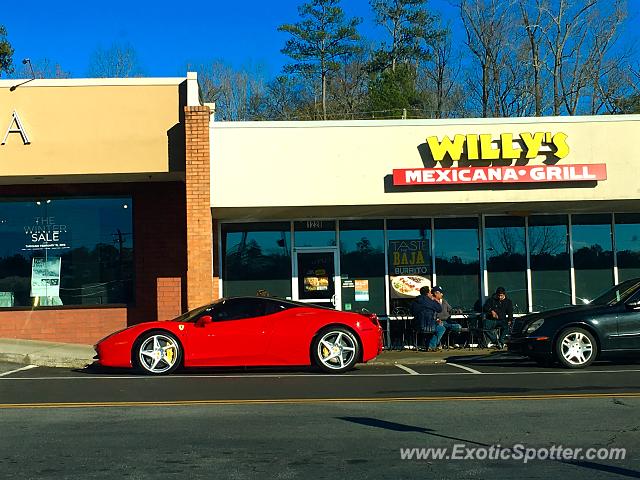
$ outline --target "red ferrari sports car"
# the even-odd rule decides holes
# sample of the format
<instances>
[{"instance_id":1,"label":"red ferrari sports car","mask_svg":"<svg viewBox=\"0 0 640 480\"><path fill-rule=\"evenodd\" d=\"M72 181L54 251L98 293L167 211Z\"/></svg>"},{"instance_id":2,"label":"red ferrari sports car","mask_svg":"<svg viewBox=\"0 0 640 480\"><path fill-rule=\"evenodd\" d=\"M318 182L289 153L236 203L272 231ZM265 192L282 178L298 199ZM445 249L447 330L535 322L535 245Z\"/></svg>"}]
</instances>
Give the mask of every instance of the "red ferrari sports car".
<instances>
[{"instance_id":1,"label":"red ferrari sports car","mask_svg":"<svg viewBox=\"0 0 640 480\"><path fill-rule=\"evenodd\" d=\"M297 302L267 297L236 297L222 299L212 304L200 307L169 321L157 321L138 324L112 334L95 344L97 364L110 367L133 367L149 374L169 374L179 367L316 365L326 372L339 373L349 370L358 362L366 362L376 357L382 350L382 329L375 314L362 314L338 311Z\"/></svg>"}]
</instances>

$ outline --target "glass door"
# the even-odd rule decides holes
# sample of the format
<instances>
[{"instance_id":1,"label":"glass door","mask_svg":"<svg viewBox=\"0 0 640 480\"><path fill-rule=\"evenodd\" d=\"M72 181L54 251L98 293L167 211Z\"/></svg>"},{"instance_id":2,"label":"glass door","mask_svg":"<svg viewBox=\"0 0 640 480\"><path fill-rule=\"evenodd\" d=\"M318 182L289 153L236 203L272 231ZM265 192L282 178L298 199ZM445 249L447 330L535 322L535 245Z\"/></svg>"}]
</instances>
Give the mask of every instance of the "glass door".
<instances>
[{"instance_id":1,"label":"glass door","mask_svg":"<svg viewBox=\"0 0 640 480\"><path fill-rule=\"evenodd\" d=\"M323 248L304 248L294 249L293 281L292 285L293 299L299 301L332 308L340 309L341 304L340 295L340 289L335 287L340 285L340 277L338 255L338 250L334 247L327 247Z\"/></svg>"}]
</instances>

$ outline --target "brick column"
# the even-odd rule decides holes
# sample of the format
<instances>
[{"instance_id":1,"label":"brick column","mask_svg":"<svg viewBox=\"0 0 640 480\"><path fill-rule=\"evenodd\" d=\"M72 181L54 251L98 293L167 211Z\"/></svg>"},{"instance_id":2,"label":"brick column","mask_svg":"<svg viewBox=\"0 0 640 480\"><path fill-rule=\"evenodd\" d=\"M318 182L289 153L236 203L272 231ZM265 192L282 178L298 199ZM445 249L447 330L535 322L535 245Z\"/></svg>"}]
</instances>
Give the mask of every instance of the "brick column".
<instances>
[{"instance_id":1,"label":"brick column","mask_svg":"<svg viewBox=\"0 0 640 480\"><path fill-rule=\"evenodd\" d=\"M209 127L210 109L205 106L185 106L186 162L185 180L186 188L186 201L187 273L186 281L187 293L187 308L191 309L203 304L211 302L217 296L213 289L213 255L212 224L210 200L210 156Z\"/></svg>"}]
</instances>

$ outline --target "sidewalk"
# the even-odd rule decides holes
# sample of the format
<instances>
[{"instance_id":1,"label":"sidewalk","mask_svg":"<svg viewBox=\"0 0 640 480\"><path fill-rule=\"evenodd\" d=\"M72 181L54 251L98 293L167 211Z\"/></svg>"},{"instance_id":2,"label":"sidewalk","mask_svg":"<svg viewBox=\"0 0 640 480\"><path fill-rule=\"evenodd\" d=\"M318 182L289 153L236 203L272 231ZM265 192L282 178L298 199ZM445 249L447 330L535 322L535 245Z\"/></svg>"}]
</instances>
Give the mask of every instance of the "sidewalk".
<instances>
[{"instance_id":1,"label":"sidewalk","mask_svg":"<svg viewBox=\"0 0 640 480\"><path fill-rule=\"evenodd\" d=\"M95 352L92 346L29 340L0 338L0 361L16 363L55 367L80 368L92 363Z\"/></svg>"},{"instance_id":2,"label":"sidewalk","mask_svg":"<svg viewBox=\"0 0 640 480\"><path fill-rule=\"evenodd\" d=\"M92 363L95 352L92 346L17 339L0 339L0 361L6 362L37 365L42 366L70 368L82 368ZM448 358L455 357L473 357L490 355L498 352L488 349L468 349L446 349L436 352L417 352L413 350L391 351L384 351L374 360L367 363L373 365L392 365L401 364L406 365L429 364L437 364L446 363Z\"/></svg>"}]
</instances>

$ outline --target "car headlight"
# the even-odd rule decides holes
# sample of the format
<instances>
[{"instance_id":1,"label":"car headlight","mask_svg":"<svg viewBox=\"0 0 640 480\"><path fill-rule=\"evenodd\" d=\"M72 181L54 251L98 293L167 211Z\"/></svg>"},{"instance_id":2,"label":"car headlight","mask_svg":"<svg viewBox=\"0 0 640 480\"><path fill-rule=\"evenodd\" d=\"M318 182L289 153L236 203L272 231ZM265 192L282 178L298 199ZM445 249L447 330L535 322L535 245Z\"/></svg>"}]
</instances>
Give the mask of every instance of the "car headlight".
<instances>
[{"instance_id":1,"label":"car headlight","mask_svg":"<svg viewBox=\"0 0 640 480\"><path fill-rule=\"evenodd\" d=\"M544 321L544 319L539 319L529 324L525 330L525 334L530 334L534 332L543 325Z\"/></svg>"}]
</instances>

